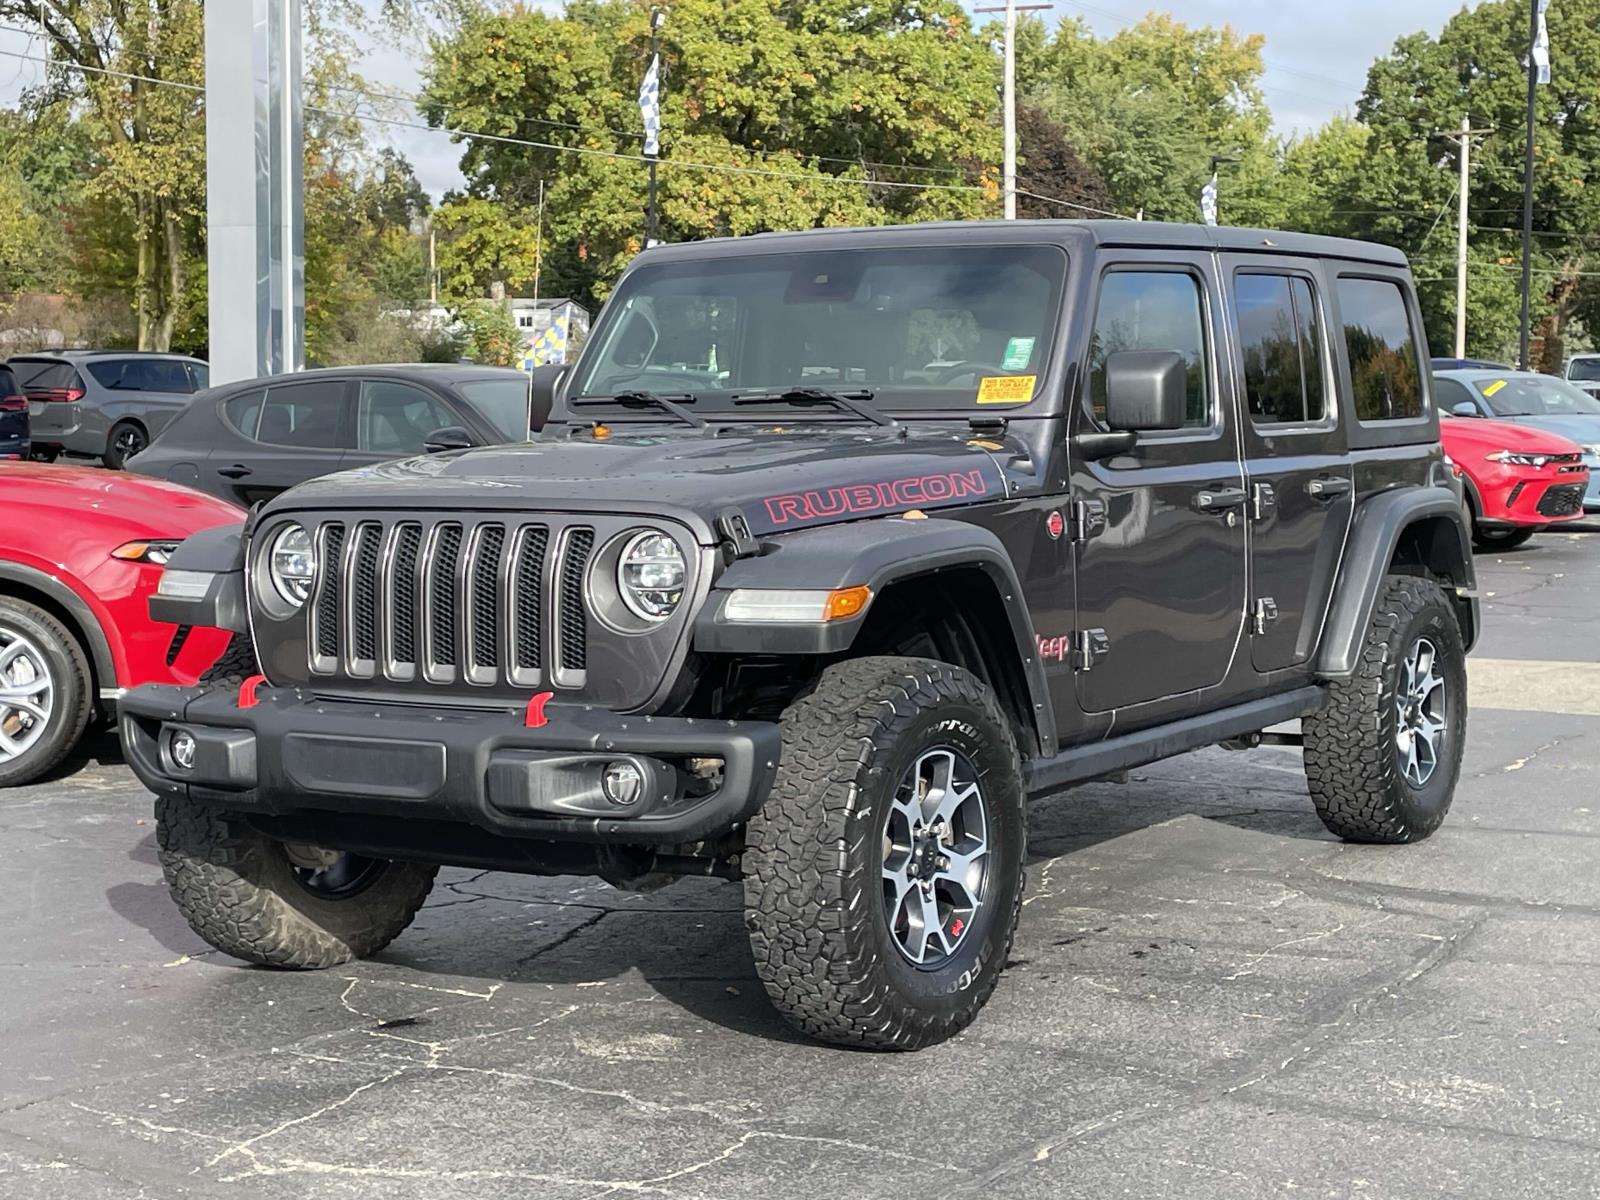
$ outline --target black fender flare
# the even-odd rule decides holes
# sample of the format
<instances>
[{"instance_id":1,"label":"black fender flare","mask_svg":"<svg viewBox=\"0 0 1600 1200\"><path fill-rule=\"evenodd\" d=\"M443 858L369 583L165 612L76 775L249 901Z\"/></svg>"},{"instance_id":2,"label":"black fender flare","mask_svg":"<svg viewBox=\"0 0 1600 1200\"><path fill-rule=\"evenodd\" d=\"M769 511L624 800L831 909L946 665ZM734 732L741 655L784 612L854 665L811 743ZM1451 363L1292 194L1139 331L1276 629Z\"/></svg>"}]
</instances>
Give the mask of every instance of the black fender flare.
<instances>
[{"instance_id":1,"label":"black fender flare","mask_svg":"<svg viewBox=\"0 0 1600 1200\"><path fill-rule=\"evenodd\" d=\"M896 517L813 528L764 539L761 553L733 561L716 580L693 628L693 648L701 653L834 655L848 651L871 613L871 606L854 618L814 624L764 624L728 622L722 613L730 593L742 588L830 590L866 585L875 599L890 585L957 569L977 569L988 577L1006 614L1012 643L1019 658L1039 745L1045 754L1053 754L1057 736L1053 707L1023 593L1011 559L995 534L979 526L952 519L907 519Z\"/></svg>"},{"instance_id":2,"label":"black fender flare","mask_svg":"<svg viewBox=\"0 0 1600 1200\"><path fill-rule=\"evenodd\" d=\"M96 685L99 690L113 693L120 687L110 643L98 617L87 603L69 586L56 577L31 567L16 563L0 561L0 583L9 582L21 585L46 597L67 613L82 635L93 666Z\"/></svg>"},{"instance_id":3,"label":"black fender flare","mask_svg":"<svg viewBox=\"0 0 1600 1200\"><path fill-rule=\"evenodd\" d=\"M1382 579L1389 572L1407 529L1426 523L1433 533L1426 545L1427 566L1444 581L1454 600L1465 646L1470 650L1479 630L1478 601L1474 594L1476 584L1469 529L1460 501L1452 490L1438 487L1407 487L1380 493L1359 505L1321 641L1316 673L1322 678L1348 678L1354 673Z\"/></svg>"},{"instance_id":4,"label":"black fender flare","mask_svg":"<svg viewBox=\"0 0 1600 1200\"><path fill-rule=\"evenodd\" d=\"M203 596L152 595L148 604L151 619L172 624L216 628L242 634L249 629L244 578L247 523L218 526L193 534L179 545L165 565L165 572L187 572L210 577Z\"/></svg>"}]
</instances>

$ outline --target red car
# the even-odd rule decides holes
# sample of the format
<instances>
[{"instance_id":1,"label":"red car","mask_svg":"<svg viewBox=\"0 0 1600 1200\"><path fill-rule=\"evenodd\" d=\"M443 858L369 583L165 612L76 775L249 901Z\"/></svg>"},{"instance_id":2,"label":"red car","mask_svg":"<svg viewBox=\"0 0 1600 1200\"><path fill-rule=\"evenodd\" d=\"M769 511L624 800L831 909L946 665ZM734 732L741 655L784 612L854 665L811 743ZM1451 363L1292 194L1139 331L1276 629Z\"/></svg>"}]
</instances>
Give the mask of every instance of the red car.
<instances>
[{"instance_id":1,"label":"red car","mask_svg":"<svg viewBox=\"0 0 1600 1200\"><path fill-rule=\"evenodd\" d=\"M1582 447L1557 435L1524 425L1485 419L1463 419L1445 415L1441 420L1441 439L1446 453L1462 475L1472 519L1474 541L1480 549L1503 549L1519 545L1552 523L1582 518L1583 500L1590 478Z\"/></svg>"},{"instance_id":2,"label":"red car","mask_svg":"<svg viewBox=\"0 0 1600 1200\"><path fill-rule=\"evenodd\" d=\"M192 684L225 650L229 634L213 629L185 629L151 621L146 602L158 585L163 563L180 540L204 529L244 519L237 506L180 486L113 471L0 462L0 740L0 787L27 782L47 772L71 752L93 716L111 717L122 689L148 682Z\"/></svg>"}]
</instances>

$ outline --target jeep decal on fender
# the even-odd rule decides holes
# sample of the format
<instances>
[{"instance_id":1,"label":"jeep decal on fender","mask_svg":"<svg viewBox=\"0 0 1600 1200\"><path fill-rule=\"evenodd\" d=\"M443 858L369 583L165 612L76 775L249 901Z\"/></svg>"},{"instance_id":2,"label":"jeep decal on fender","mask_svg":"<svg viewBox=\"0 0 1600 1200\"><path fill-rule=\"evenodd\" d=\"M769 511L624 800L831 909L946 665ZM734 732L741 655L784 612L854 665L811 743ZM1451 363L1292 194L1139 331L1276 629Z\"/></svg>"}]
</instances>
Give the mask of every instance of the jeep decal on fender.
<instances>
[{"instance_id":1,"label":"jeep decal on fender","mask_svg":"<svg viewBox=\"0 0 1600 1200\"><path fill-rule=\"evenodd\" d=\"M877 483L863 483L768 497L764 501L769 521L776 526L853 514L863 514L988 495L989 488L980 468L911 477Z\"/></svg>"}]
</instances>

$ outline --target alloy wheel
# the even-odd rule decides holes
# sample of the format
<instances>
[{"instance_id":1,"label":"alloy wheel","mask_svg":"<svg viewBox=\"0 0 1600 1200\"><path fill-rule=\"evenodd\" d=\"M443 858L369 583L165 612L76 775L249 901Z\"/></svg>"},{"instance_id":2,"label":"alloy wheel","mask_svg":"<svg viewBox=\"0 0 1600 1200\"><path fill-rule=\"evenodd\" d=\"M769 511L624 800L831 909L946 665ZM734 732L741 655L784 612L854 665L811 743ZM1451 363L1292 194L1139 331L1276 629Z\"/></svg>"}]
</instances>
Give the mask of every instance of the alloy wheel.
<instances>
[{"instance_id":1,"label":"alloy wheel","mask_svg":"<svg viewBox=\"0 0 1600 1200\"><path fill-rule=\"evenodd\" d=\"M941 747L922 754L903 777L892 798L883 840L882 874L885 916L892 940L906 959L923 970L937 968L959 949L983 904L988 890L988 818L975 767L962 753Z\"/></svg>"},{"instance_id":2,"label":"alloy wheel","mask_svg":"<svg viewBox=\"0 0 1600 1200\"><path fill-rule=\"evenodd\" d=\"M1437 648L1431 640L1423 636L1414 642L1402 662L1396 693L1397 724L1396 729L1397 752L1404 777L1412 787L1421 788L1432 778L1443 756L1447 724L1447 688L1439 669Z\"/></svg>"},{"instance_id":3,"label":"alloy wheel","mask_svg":"<svg viewBox=\"0 0 1600 1200\"><path fill-rule=\"evenodd\" d=\"M129 426L118 433L114 443L118 455L124 461L142 451L146 444L144 435L138 428Z\"/></svg>"},{"instance_id":4,"label":"alloy wheel","mask_svg":"<svg viewBox=\"0 0 1600 1200\"><path fill-rule=\"evenodd\" d=\"M13 761L31 749L44 735L54 708L55 688L48 661L43 652L33 641L14 629L0 627L0 764Z\"/></svg>"}]
</instances>

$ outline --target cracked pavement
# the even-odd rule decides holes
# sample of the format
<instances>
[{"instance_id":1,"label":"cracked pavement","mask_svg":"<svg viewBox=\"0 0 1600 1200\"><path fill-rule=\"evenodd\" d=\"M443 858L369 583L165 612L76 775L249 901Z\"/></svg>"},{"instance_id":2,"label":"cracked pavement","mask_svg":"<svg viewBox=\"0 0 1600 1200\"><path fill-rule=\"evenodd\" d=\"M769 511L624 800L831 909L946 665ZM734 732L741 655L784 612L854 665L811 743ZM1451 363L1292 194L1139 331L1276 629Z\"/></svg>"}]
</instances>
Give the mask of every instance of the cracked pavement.
<instances>
[{"instance_id":1,"label":"cracked pavement","mask_svg":"<svg viewBox=\"0 0 1600 1200\"><path fill-rule=\"evenodd\" d=\"M1029 890L1010 967L979 1023L952 1043L909 1057L846 1052L800 1041L771 1011L750 966L736 885L696 879L641 897L589 881L447 870L414 927L377 959L314 975L249 968L207 950L169 905L156 861L149 802L106 738L52 782L0 794L0 1195L12 1200L249 1197L545 1198L1032 1197L1476 1196L1600 1194L1600 1021L1600 899L1597 687L1585 667L1600 658L1600 536L1562 532L1479 562L1487 614L1464 775L1450 820L1428 844L1399 848L1346 847L1327 836L1309 807L1296 750L1205 751L1048 799L1031 814Z\"/></svg>"}]
</instances>

